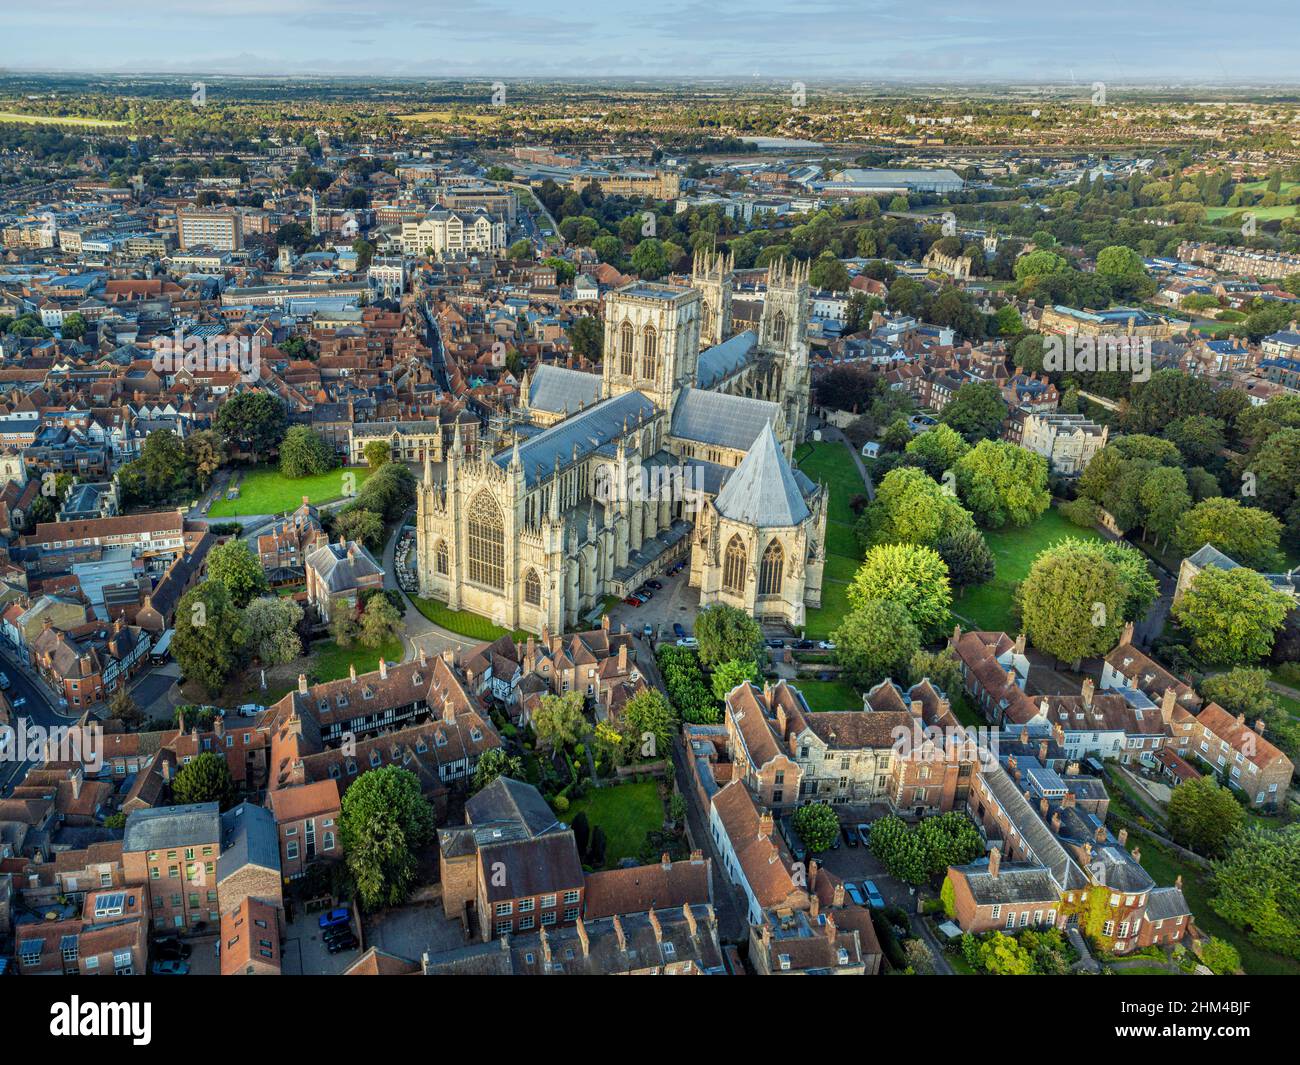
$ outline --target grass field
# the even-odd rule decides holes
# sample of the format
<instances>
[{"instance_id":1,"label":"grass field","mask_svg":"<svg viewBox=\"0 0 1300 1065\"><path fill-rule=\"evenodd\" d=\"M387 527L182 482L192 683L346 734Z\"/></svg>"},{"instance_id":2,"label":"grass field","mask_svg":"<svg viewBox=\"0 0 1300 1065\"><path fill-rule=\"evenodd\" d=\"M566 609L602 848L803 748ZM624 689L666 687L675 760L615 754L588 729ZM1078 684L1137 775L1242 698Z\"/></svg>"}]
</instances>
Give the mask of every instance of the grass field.
<instances>
[{"instance_id":1,"label":"grass field","mask_svg":"<svg viewBox=\"0 0 1300 1065\"><path fill-rule=\"evenodd\" d=\"M309 678L313 684L349 677L351 665L355 664L358 674L377 671L380 656L390 663L401 662L405 653L401 638L394 638L378 648L372 648L357 644L343 649L332 639L318 642L312 645L311 650L313 662Z\"/></svg>"},{"instance_id":2,"label":"grass field","mask_svg":"<svg viewBox=\"0 0 1300 1065\"><path fill-rule=\"evenodd\" d=\"M847 612L847 587L863 558L854 528L856 519L849 502L855 495L865 495L866 488L844 443L823 441L802 443L795 451L795 462L804 474L827 485L829 490L828 518L825 544L827 555L824 573L821 608L808 611L804 634L809 639L826 639Z\"/></svg>"},{"instance_id":3,"label":"grass field","mask_svg":"<svg viewBox=\"0 0 1300 1065\"><path fill-rule=\"evenodd\" d=\"M822 681L817 679L799 677L790 683L802 694L810 709L815 712L862 710L862 696L848 681L839 679Z\"/></svg>"},{"instance_id":4,"label":"grass field","mask_svg":"<svg viewBox=\"0 0 1300 1065\"><path fill-rule=\"evenodd\" d=\"M1249 213L1254 215L1257 221L1264 221L1290 218L1296 215L1298 208L1297 204L1281 204L1267 207L1260 206L1254 207L1212 207L1206 209L1206 220L1211 222L1237 214Z\"/></svg>"},{"instance_id":5,"label":"grass field","mask_svg":"<svg viewBox=\"0 0 1300 1065\"><path fill-rule=\"evenodd\" d=\"M284 477L276 467L260 466L245 472L239 484L239 497L235 499L222 498L213 503L208 516L214 518L283 513L297 508L305 495L314 506L341 499L345 493L344 474L354 475L353 493L358 490L372 472L366 467L337 468L322 474L293 479Z\"/></svg>"},{"instance_id":6,"label":"grass field","mask_svg":"<svg viewBox=\"0 0 1300 1065\"><path fill-rule=\"evenodd\" d=\"M494 624L488 619L468 611L453 610L441 601L410 596L411 601L419 612L435 624L454 633L474 639L492 642L509 631ZM526 640L529 634L519 629L513 635L516 641Z\"/></svg>"},{"instance_id":7,"label":"grass field","mask_svg":"<svg viewBox=\"0 0 1300 1065\"><path fill-rule=\"evenodd\" d=\"M72 116L51 116L9 112L0 112L0 123L40 125L57 125L106 128L126 126L126 122L119 120L100 119Z\"/></svg>"},{"instance_id":8,"label":"grass field","mask_svg":"<svg viewBox=\"0 0 1300 1065\"><path fill-rule=\"evenodd\" d=\"M622 858L638 856L648 832L661 830L664 819L664 811L655 782L625 784L591 790L586 797L573 801L560 818L570 825L579 812L584 813L592 829L601 827L606 837L605 869L614 869Z\"/></svg>"},{"instance_id":9,"label":"grass field","mask_svg":"<svg viewBox=\"0 0 1300 1065\"><path fill-rule=\"evenodd\" d=\"M1099 533L1073 525L1053 507L1030 526L990 530L985 533L989 547L996 559L996 575L992 581L969 589L954 604L953 611L982 630L1014 633L1018 627L1011 613L1012 596L1015 586L1025 578L1035 557L1050 544L1067 536L1088 539L1102 540Z\"/></svg>"}]
</instances>

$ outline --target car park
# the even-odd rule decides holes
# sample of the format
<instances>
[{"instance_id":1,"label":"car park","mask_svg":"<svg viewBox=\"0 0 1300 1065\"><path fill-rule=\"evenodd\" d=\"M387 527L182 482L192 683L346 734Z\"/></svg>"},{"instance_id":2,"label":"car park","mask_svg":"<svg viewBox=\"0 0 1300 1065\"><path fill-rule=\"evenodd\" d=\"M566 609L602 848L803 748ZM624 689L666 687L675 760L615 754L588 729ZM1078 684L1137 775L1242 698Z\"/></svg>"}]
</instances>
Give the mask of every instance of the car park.
<instances>
[{"instance_id":1,"label":"car park","mask_svg":"<svg viewBox=\"0 0 1300 1065\"><path fill-rule=\"evenodd\" d=\"M629 595L623 599L624 604L635 607L639 607L642 605L642 601L635 596Z\"/></svg>"},{"instance_id":2,"label":"car park","mask_svg":"<svg viewBox=\"0 0 1300 1065\"><path fill-rule=\"evenodd\" d=\"M836 644L831 641L820 641L817 645L820 650L836 650Z\"/></svg>"},{"instance_id":3,"label":"car park","mask_svg":"<svg viewBox=\"0 0 1300 1065\"><path fill-rule=\"evenodd\" d=\"M152 949L152 953L156 959L175 960L183 960L191 957L192 949L191 945L174 936L167 936L155 941Z\"/></svg>"},{"instance_id":4,"label":"car park","mask_svg":"<svg viewBox=\"0 0 1300 1065\"><path fill-rule=\"evenodd\" d=\"M345 937L338 938L326 941L326 949L331 954L335 954L356 949L359 945L359 942L354 935L349 934Z\"/></svg>"},{"instance_id":5,"label":"car park","mask_svg":"<svg viewBox=\"0 0 1300 1065\"><path fill-rule=\"evenodd\" d=\"M856 833L848 824L841 826L841 834L845 842L851 847L856 847L859 843Z\"/></svg>"},{"instance_id":6,"label":"car park","mask_svg":"<svg viewBox=\"0 0 1300 1065\"><path fill-rule=\"evenodd\" d=\"M187 962L179 960L155 960L151 966L151 972L155 975L185 975L189 973L189 966Z\"/></svg>"},{"instance_id":7,"label":"car park","mask_svg":"<svg viewBox=\"0 0 1300 1065\"><path fill-rule=\"evenodd\" d=\"M885 901L873 881L867 879L863 884L867 897L867 902L871 909L884 909L885 905Z\"/></svg>"}]
</instances>

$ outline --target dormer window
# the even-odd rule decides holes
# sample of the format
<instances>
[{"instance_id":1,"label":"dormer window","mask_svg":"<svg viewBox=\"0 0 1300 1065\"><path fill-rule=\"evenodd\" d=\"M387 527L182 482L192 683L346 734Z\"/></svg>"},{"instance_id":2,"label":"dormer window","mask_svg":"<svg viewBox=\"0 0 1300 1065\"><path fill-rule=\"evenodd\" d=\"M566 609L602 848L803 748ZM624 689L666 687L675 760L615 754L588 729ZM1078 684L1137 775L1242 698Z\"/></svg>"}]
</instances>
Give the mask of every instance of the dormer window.
<instances>
[{"instance_id":1,"label":"dormer window","mask_svg":"<svg viewBox=\"0 0 1300 1065\"><path fill-rule=\"evenodd\" d=\"M477 727L471 728L471 739L474 741L478 741L482 739L482 732Z\"/></svg>"},{"instance_id":2,"label":"dormer window","mask_svg":"<svg viewBox=\"0 0 1300 1065\"><path fill-rule=\"evenodd\" d=\"M436 746L441 747L446 746L447 742L446 735L440 730L435 735L435 742Z\"/></svg>"},{"instance_id":3,"label":"dormer window","mask_svg":"<svg viewBox=\"0 0 1300 1065\"><path fill-rule=\"evenodd\" d=\"M338 779L341 775L340 768L336 765L329 765L329 776L333 779Z\"/></svg>"},{"instance_id":4,"label":"dormer window","mask_svg":"<svg viewBox=\"0 0 1300 1065\"><path fill-rule=\"evenodd\" d=\"M348 704L348 700L345 694L340 692L336 697L336 704L340 707L346 707Z\"/></svg>"},{"instance_id":5,"label":"dormer window","mask_svg":"<svg viewBox=\"0 0 1300 1065\"><path fill-rule=\"evenodd\" d=\"M368 700L373 699L374 695L373 691L368 685L363 691L363 699Z\"/></svg>"},{"instance_id":6,"label":"dormer window","mask_svg":"<svg viewBox=\"0 0 1300 1065\"><path fill-rule=\"evenodd\" d=\"M355 776L357 773L357 767L355 761L349 759L346 765L348 776Z\"/></svg>"}]
</instances>

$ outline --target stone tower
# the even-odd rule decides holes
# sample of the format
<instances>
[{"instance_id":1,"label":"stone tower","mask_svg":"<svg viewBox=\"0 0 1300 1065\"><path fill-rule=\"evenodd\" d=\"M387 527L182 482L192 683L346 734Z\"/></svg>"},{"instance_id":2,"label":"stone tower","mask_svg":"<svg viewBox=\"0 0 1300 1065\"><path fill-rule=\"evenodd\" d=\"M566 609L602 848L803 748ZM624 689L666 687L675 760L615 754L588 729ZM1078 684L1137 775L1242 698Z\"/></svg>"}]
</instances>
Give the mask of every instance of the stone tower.
<instances>
[{"instance_id":1,"label":"stone tower","mask_svg":"<svg viewBox=\"0 0 1300 1065\"><path fill-rule=\"evenodd\" d=\"M695 252L692 275L692 286L702 294L700 345L703 350L720 343L731 334L731 322L734 258L731 253L722 253L710 248L701 248Z\"/></svg>"},{"instance_id":2,"label":"stone tower","mask_svg":"<svg viewBox=\"0 0 1300 1065\"><path fill-rule=\"evenodd\" d=\"M804 438L808 411L810 380L807 333L810 291L808 280L810 263L777 259L769 267L765 298L759 328L758 349L768 363L768 399L782 403L792 440L797 443Z\"/></svg>"},{"instance_id":3,"label":"stone tower","mask_svg":"<svg viewBox=\"0 0 1300 1065\"><path fill-rule=\"evenodd\" d=\"M672 409L678 390L695 384L700 341L700 293L693 288L639 281L621 287L605 296L605 330L602 369L602 396L607 399L636 389L641 392L662 411Z\"/></svg>"}]
</instances>

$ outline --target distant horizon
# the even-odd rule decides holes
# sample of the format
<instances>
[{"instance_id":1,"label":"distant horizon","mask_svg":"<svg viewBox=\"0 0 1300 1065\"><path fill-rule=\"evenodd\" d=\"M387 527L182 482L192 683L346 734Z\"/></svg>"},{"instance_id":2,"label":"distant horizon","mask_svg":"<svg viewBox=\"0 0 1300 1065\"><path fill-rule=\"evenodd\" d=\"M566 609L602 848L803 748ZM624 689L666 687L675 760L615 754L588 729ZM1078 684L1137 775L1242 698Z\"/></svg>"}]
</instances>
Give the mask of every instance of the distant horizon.
<instances>
[{"instance_id":1,"label":"distant horizon","mask_svg":"<svg viewBox=\"0 0 1300 1065\"><path fill-rule=\"evenodd\" d=\"M1240 22L1218 5L1188 3L1178 8L1102 0L1087 6L1046 10L1032 0L1002 0L977 7L959 0L667 0L656 3L572 0L475 0L413 7L398 0L369 0L361 8L346 0L213 0L200 6L147 12L130 0L49 0L7 13L8 39L22 56L6 70L18 75L299 77L408 79L573 80L577 70L587 79L650 80L780 79L877 84L1089 85L1098 80L1114 84L1196 87L1289 86L1300 84L1293 48L1300 22L1293 4L1263 0Z\"/></svg>"}]
</instances>

